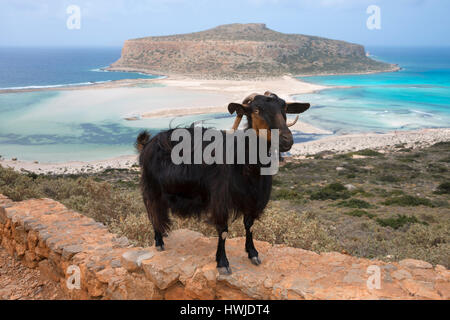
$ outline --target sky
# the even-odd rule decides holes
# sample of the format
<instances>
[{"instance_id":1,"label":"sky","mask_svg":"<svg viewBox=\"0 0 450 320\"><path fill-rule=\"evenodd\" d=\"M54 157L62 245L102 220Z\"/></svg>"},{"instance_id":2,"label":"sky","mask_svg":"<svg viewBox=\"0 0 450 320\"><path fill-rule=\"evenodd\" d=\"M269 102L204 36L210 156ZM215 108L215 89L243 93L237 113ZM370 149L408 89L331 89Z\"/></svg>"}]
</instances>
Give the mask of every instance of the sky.
<instances>
[{"instance_id":1,"label":"sky","mask_svg":"<svg viewBox=\"0 0 450 320\"><path fill-rule=\"evenodd\" d=\"M128 39L148 36L195 32L230 23L265 23L271 29L286 33L296 33L319 36L372 46L450 46L450 18L450 0L444 0L201 0L0 0L0 46L122 46L123 42ZM367 12L368 7L376 5L380 9L380 19L373 20ZM73 12L67 13L68 8L74 4L80 9L80 20L74 19ZM379 29L368 29L367 19L378 23ZM74 26L74 21L80 21L79 29L69 29L67 25L68 21Z\"/></svg>"}]
</instances>

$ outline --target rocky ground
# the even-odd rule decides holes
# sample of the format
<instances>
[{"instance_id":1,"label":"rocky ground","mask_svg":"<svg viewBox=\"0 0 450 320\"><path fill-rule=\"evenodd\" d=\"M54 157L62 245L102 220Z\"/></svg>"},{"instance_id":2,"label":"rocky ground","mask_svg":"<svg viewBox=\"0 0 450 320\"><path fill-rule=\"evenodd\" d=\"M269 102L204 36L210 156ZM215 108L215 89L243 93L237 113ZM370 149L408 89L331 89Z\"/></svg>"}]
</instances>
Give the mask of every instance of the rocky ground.
<instances>
[{"instance_id":1,"label":"rocky ground","mask_svg":"<svg viewBox=\"0 0 450 320\"><path fill-rule=\"evenodd\" d=\"M365 150L346 153L322 152L301 159L287 158L274 179L272 198L261 220L254 224L254 238L267 242L258 242L257 246L266 262L271 261L265 247L281 248L292 247L309 250L308 255L320 257L316 262L306 262L305 257L296 260L305 262L305 274L311 271L311 266L318 266L307 283L297 283L291 274L296 267L287 270L288 280L277 279L284 289L288 287L302 294L291 298L310 297L312 289L314 297L328 298L335 296L353 298L362 297L358 288L347 286L363 286L368 264L375 262L383 267L384 282L390 286L380 297L434 298L448 299L448 269L450 262L450 142L441 142L424 148L401 143L389 149ZM44 197L58 200L68 207L105 224L109 230L121 236L126 236L135 245L148 247L152 245L153 231L146 215L139 189L139 168L125 169L110 169L97 173L73 175L38 175L30 172L21 174L0 167L0 192L15 201ZM0 251L0 297L4 299L44 299L63 298L51 284L41 281L39 272L27 269ZM231 280L240 285L245 282L239 276L248 274L246 257L242 248L243 227L240 218L229 226L229 255L241 259L232 261L235 272ZM217 236L213 227L201 221L173 218L173 230L188 229L198 231L208 236ZM336 287L329 287L330 291L323 290L325 284L329 284L336 272L342 272L339 276L340 287L351 291L336 291ZM164 293L166 298L177 297L187 292L176 283L173 288ZM213 255L216 239L199 237L209 246L204 256ZM162 263L170 260L154 255L158 270L166 270ZM289 292L275 291L263 294L289 298ZM214 293L215 297L229 292L220 287ZM315 278L316 274L324 271L330 278ZM279 265L279 256L273 256L273 266ZM301 253L306 251L290 248L285 250ZM31 214L26 205L22 214ZM201 288L201 294L208 290L209 285ZM258 286L266 282L262 275ZM198 257L200 251L196 247L194 256ZM207 265L214 271L214 262ZM98 242L99 236L95 235L93 242ZM187 248L186 254L194 252ZM170 234L182 234L177 231ZM271 288L277 287L267 284Z\"/></svg>"},{"instance_id":2,"label":"rocky ground","mask_svg":"<svg viewBox=\"0 0 450 320\"><path fill-rule=\"evenodd\" d=\"M66 299L64 292L60 289L59 285L41 276L41 272L37 269L30 269L26 267L19 261L10 256L1 246L0 249L0 300L42 300L57 299L59 300Z\"/></svg>"}]
</instances>

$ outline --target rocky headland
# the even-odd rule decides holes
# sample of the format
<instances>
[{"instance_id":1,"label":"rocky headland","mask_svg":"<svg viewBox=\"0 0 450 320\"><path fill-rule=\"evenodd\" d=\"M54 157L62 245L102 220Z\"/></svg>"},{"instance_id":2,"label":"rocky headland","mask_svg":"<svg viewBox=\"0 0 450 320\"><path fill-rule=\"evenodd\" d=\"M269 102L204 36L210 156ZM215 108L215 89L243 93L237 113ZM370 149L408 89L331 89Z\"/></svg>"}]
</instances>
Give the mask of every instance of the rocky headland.
<instances>
[{"instance_id":1,"label":"rocky headland","mask_svg":"<svg viewBox=\"0 0 450 320\"><path fill-rule=\"evenodd\" d=\"M367 56L363 46L356 44L313 36L297 34L286 34L269 29L265 24L230 24L199 32L177 35L149 37L127 40L124 45L121 58L110 66L107 70L137 71L155 74L176 75L183 75L195 78L228 79L277 77L288 74L297 75L364 73L392 71L399 70L398 66L376 61Z\"/></svg>"}]
</instances>

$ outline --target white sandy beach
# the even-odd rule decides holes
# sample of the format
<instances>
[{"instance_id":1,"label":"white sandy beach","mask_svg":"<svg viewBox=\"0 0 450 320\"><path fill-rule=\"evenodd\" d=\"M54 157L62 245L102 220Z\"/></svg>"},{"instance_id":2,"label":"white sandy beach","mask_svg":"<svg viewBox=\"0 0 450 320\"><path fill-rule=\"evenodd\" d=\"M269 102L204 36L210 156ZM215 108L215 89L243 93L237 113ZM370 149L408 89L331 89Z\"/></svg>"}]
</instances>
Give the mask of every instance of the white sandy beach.
<instances>
[{"instance_id":1,"label":"white sandy beach","mask_svg":"<svg viewBox=\"0 0 450 320\"><path fill-rule=\"evenodd\" d=\"M379 151L383 153L392 151L396 145L403 144L405 148L420 148L432 145L439 142L446 141L450 141L450 129L424 129L413 131L399 131L382 134L376 134L374 133L333 136L310 142L295 144L291 150L290 154L293 158L302 159L324 151L331 151L337 153L342 153L361 150L369 148ZM67 174L100 172L106 169L115 168L130 168L137 165L137 155L129 155L105 160L84 162L50 163L37 163L22 161L0 160L0 165L4 167L9 167L19 171L27 171L42 174Z\"/></svg>"},{"instance_id":2,"label":"white sandy beach","mask_svg":"<svg viewBox=\"0 0 450 320\"><path fill-rule=\"evenodd\" d=\"M228 102L241 102L244 97L254 92L263 93L267 90L271 91L288 101L292 101L291 96L319 91L327 87L299 81L295 78L287 76L278 79L256 80L193 80L179 75L162 79L128 80L122 80L82 87L57 88L60 90L74 91L78 96L76 101L81 107L84 100L103 102L121 99L130 105L129 111L140 114L138 118L148 119L155 118L168 118L176 116L215 113L226 113ZM442 141L450 141L450 129L426 129L415 131L402 131L379 134L374 133L333 136L310 142L295 144L291 151L291 156L302 157L324 151L344 152L369 148L387 150L397 144L405 143L409 146L415 147L429 145ZM97 172L109 168L129 168L136 164L136 154L103 160L84 162L80 161L59 163L36 163L32 161L26 161L6 159L0 159L0 166L38 173L68 174L83 172ZM329 135L333 133L299 121L291 130L300 132ZM153 101L154 105L148 105L147 101ZM51 90L49 89L40 89L34 91ZM174 99L167 99L168 95ZM159 100L158 97L166 98ZM15 90L20 92L25 90Z\"/></svg>"}]
</instances>

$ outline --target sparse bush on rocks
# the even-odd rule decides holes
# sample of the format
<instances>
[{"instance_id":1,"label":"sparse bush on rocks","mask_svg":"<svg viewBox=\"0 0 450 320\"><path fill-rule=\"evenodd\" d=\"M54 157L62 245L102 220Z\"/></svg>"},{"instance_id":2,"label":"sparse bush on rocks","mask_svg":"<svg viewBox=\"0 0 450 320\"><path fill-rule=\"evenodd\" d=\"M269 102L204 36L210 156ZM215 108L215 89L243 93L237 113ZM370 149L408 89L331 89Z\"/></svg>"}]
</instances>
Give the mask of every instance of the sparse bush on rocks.
<instances>
[{"instance_id":1,"label":"sparse bush on rocks","mask_svg":"<svg viewBox=\"0 0 450 320\"><path fill-rule=\"evenodd\" d=\"M350 196L350 192L346 189L344 185L340 183L332 183L322 188L318 191L311 194L310 198L312 199L310 200L327 200L348 199Z\"/></svg>"},{"instance_id":2,"label":"sparse bush on rocks","mask_svg":"<svg viewBox=\"0 0 450 320\"><path fill-rule=\"evenodd\" d=\"M396 217L386 218L387 219L378 218L376 219L377 223L384 227L390 227L394 229L398 229L403 226L407 224L416 223L420 223L420 222L415 216L397 215Z\"/></svg>"},{"instance_id":3,"label":"sparse bush on rocks","mask_svg":"<svg viewBox=\"0 0 450 320\"><path fill-rule=\"evenodd\" d=\"M433 206L432 202L428 199L414 196L407 195L403 195L403 196L388 198L385 202L384 200L383 204L388 205L401 206L405 206L409 207L414 206L418 206L422 205L424 206L433 207Z\"/></svg>"},{"instance_id":4,"label":"sparse bush on rocks","mask_svg":"<svg viewBox=\"0 0 450 320\"><path fill-rule=\"evenodd\" d=\"M345 215L357 217L361 217L366 216L366 217L371 218L375 217L375 215L368 212L364 210L355 209L355 210L347 212L344 212Z\"/></svg>"},{"instance_id":5,"label":"sparse bush on rocks","mask_svg":"<svg viewBox=\"0 0 450 320\"><path fill-rule=\"evenodd\" d=\"M438 186L436 191L434 192L437 194L450 194L450 182L446 182L442 183Z\"/></svg>"}]
</instances>

